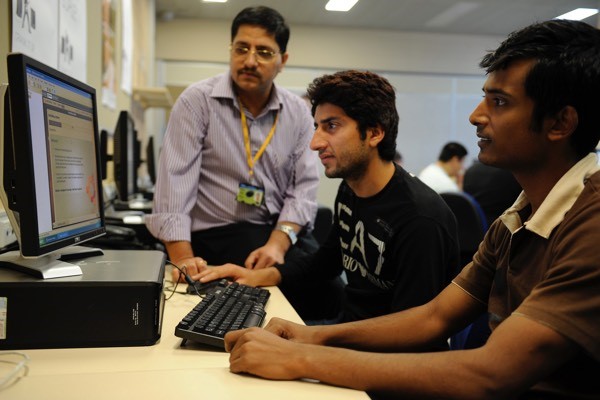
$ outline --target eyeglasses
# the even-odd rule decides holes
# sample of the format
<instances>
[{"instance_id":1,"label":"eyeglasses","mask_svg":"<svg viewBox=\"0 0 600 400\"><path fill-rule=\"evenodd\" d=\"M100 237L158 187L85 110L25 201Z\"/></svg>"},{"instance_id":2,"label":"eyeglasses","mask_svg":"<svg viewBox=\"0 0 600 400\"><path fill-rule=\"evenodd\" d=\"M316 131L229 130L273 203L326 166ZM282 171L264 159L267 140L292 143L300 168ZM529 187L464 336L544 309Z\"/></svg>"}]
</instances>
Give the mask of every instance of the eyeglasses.
<instances>
[{"instance_id":1,"label":"eyeglasses","mask_svg":"<svg viewBox=\"0 0 600 400\"><path fill-rule=\"evenodd\" d=\"M248 46L237 45L235 46L231 45L230 50L234 56L239 57L246 57L249 53L254 54L257 61L261 63L267 63L273 61L275 57L279 52L268 49L263 48L252 50Z\"/></svg>"}]
</instances>

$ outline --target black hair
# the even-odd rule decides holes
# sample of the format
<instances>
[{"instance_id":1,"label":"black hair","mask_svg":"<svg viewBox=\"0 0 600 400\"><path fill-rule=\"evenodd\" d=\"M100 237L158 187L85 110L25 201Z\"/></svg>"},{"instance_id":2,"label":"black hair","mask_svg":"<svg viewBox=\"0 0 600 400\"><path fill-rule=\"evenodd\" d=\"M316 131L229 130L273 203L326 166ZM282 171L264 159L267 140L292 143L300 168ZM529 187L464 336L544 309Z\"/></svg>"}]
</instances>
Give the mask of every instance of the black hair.
<instances>
[{"instance_id":1,"label":"black hair","mask_svg":"<svg viewBox=\"0 0 600 400\"><path fill-rule=\"evenodd\" d=\"M461 144L457 142L449 142L444 145L439 155L438 160L444 162L451 160L455 156L462 160L468 153L467 149Z\"/></svg>"},{"instance_id":2,"label":"black hair","mask_svg":"<svg viewBox=\"0 0 600 400\"><path fill-rule=\"evenodd\" d=\"M351 118L357 122L361 139L365 139L368 128L380 127L384 132L384 137L378 146L378 152L381 159L390 161L394 159L399 118L396 108L395 90L391 84L384 78L374 73L367 71L348 70L329 75L324 75L315 79L308 87L307 94L311 103L313 117L319 104L329 103L341 108Z\"/></svg>"},{"instance_id":3,"label":"black hair","mask_svg":"<svg viewBox=\"0 0 600 400\"><path fill-rule=\"evenodd\" d=\"M290 34L289 28L282 15L277 11L271 8L264 6L258 6L254 7L247 7L240 11L233 20L231 28L231 42L237 34L238 30L241 25L256 25L264 28L269 34L273 35L280 49L281 54L285 54Z\"/></svg>"},{"instance_id":4,"label":"black hair","mask_svg":"<svg viewBox=\"0 0 600 400\"><path fill-rule=\"evenodd\" d=\"M571 137L571 144L577 155L581 157L594 150L600 138L600 30L580 21L552 20L534 24L512 33L508 37L496 50L485 55L480 64L488 73L507 68L513 61L530 59L536 62L525 79L525 92L534 102L534 109L531 124L532 131L540 131L544 118L554 116L566 106L572 106L578 113L578 125Z\"/></svg>"}]
</instances>

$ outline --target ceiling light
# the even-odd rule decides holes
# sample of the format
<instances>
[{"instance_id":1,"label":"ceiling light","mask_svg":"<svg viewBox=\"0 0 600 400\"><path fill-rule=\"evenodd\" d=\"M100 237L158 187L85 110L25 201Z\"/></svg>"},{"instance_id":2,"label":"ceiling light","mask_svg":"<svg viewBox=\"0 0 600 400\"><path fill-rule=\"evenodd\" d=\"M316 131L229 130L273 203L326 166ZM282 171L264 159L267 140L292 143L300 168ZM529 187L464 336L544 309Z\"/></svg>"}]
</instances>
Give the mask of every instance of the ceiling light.
<instances>
[{"instance_id":1,"label":"ceiling light","mask_svg":"<svg viewBox=\"0 0 600 400\"><path fill-rule=\"evenodd\" d=\"M329 11L343 11L345 12L350 10L358 1L359 0L328 0L330 1L326 4L325 9Z\"/></svg>"},{"instance_id":2,"label":"ceiling light","mask_svg":"<svg viewBox=\"0 0 600 400\"><path fill-rule=\"evenodd\" d=\"M470 2L458 2L447 9L441 13L437 15L425 23L426 26L433 27L440 27L447 26L480 6L480 3Z\"/></svg>"},{"instance_id":3,"label":"ceiling light","mask_svg":"<svg viewBox=\"0 0 600 400\"><path fill-rule=\"evenodd\" d=\"M202 2L211 3L225 3L228 1L226 0L202 0Z\"/></svg>"},{"instance_id":4,"label":"ceiling light","mask_svg":"<svg viewBox=\"0 0 600 400\"><path fill-rule=\"evenodd\" d=\"M577 20L577 21L585 19L598 13L598 9L588 8L578 8L571 11L556 17L556 19Z\"/></svg>"}]
</instances>

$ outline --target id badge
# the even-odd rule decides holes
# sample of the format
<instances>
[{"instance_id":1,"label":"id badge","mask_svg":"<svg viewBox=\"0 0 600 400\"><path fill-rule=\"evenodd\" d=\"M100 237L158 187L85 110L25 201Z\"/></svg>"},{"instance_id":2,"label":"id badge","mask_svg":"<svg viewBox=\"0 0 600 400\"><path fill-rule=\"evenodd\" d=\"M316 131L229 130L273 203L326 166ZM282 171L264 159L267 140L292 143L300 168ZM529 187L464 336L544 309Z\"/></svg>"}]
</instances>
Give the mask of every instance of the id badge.
<instances>
[{"instance_id":1,"label":"id badge","mask_svg":"<svg viewBox=\"0 0 600 400\"><path fill-rule=\"evenodd\" d=\"M255 206L260 206L263 204L264 196L264 188L259 187L247 184L240 183L236 199L239 202Z\"/></svg>"}]
</instances>

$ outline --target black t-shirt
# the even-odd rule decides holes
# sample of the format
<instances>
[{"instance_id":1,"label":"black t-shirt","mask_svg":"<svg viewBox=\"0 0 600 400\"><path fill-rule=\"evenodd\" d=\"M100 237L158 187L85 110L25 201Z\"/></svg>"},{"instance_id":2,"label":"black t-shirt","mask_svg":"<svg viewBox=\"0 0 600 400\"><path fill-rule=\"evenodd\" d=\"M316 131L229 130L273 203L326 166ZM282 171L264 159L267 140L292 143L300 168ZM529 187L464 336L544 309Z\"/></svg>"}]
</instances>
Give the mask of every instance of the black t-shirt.
<instances>
[{"instance_id":1,"label":"black t-shirt","mask_svg":"<svg viewBox=\"0 0 600 400\"><path fill-rule=\"evenodd\" d=\"M438 294L459 271L459 252L455 218L440 196L419 180L398 166L389 183L377 195L367 198L357 197L344 181L340 185L335 203L333 228L327 240L314 256L278 267L286 284L330 279L345 271L348 279L345 289L344 320L349 321L370 318L424 304Z\"/></svg>"}]
</instances>

